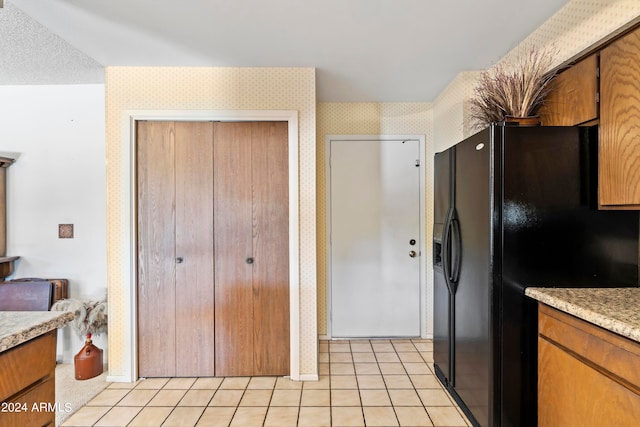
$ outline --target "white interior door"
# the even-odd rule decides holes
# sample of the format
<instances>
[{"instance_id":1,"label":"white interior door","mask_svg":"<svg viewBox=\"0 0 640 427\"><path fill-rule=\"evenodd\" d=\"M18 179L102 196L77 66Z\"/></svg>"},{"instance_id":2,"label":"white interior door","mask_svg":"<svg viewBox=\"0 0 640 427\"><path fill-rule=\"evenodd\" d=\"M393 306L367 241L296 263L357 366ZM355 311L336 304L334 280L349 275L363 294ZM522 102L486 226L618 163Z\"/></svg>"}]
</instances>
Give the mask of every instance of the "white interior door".
<instances>
[{"instance_id":1,"label":"white interior door","mask_svg":"<svg viewBox=\"0 0 640 427\"><path fill-rule=\"evenodd\" d=\"M330 184L331 320L332 337L385 337L420 336L420 168L416 165L420 155L419 141L415 140L331 140L330 145Z\"/></svg>"}]
</instances>

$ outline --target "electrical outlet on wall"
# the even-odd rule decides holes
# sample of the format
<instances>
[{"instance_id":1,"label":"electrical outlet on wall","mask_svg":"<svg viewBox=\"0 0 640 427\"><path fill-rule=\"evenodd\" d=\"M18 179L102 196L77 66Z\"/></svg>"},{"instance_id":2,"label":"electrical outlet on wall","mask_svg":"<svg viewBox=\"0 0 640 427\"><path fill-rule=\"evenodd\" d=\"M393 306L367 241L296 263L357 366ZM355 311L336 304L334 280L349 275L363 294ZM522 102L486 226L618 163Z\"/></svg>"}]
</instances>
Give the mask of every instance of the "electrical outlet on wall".
<instances>
[{"instance_id":1,"label":"electrical outlet on wall","mask_svg":"<svg viewBox=\"0 0 640 427\"><path fill-rule=\"evenodd\" d=\"M73 238L74 236L74 225L72 224L59 224L58 228L58 232L59 238Z\"/></svg>"}]
</instances>

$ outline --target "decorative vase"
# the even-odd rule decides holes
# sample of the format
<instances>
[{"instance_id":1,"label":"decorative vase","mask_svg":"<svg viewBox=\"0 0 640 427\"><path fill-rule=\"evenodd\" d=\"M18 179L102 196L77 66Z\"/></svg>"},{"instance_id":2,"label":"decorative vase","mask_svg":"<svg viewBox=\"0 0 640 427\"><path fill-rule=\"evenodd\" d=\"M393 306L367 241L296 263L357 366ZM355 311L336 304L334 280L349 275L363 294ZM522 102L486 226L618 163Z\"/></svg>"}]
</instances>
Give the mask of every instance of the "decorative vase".
<instances>
[{"instance_id":1,"label":"decorative vase","mask_svg":"<svg viewBox=\"0 0 640 427\"><path fill-rule=\"evenodd\" d=\"M91 333L87 333L87 336L85 344L81 350L74 356L75 376L75 380L86 380L100 375L103 371L103 351L94 345L93 344L91 338Z\"/></svg>"},{"instance_id":2,"label":"decorative vase","mask_svg":"<svg viewBox=\"0 0 640 427\"><path fill-rule=\"evenodd\" d=\"M541 126L541 120L539 116L518 117L512 116L504 116L504 126L520 126L524 127Z\"/></svg>"}]
</instances>

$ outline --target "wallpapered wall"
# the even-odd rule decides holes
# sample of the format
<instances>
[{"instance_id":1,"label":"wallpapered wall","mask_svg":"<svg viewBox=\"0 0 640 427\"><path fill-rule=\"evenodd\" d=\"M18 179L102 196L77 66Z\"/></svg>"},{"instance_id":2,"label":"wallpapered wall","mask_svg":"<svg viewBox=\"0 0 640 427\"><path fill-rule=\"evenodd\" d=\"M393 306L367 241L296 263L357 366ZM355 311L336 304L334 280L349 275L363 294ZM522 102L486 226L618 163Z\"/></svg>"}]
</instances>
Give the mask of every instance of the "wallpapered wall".
<instances>
[{"instance_id":1,"label":"wallpapered wall","mask_svg":"<svg viewBox=\"0 0 640 427\"><path fill-rule=\"evenodd\" d=\"M131 165L127 164L129 135L125 132L129 118L127 110L298 110L299 132L299 178L300 198L299 203L300 273L300 375L317 375L316 266L316 218L315 133L316 125L315 70L310 68L220 68L108 67L106 73L107 237L108 283L110 307L109 342L109 372L112 379L126 381L131 375L131 361L136 355L132 354L131 329L133 314L130 304L131 273L128 269L131 243L129 207L131 183L128 178Z\"/></svg>"},{"instance_id":2,"label":"wallpapered wall","mask_svg":"<svg viewBox=\"0 0 640 427\"><path fill-rule=\"evenodd\" d=\"M528 55L532 47L546 47L551 51L557 52L553 66L562 64L577 56L602 40L610 37L640 20L640 0L572 0L524 40L519 42L514 40L514 48L499 61L511 61L522 55ZM438 97L434 102L434 148L436 152L445 149L471 134L472 130L468 115L468 99L473 96L473 90L479 71L467 71L459 74Z\"/></svg>"}]
</instances>

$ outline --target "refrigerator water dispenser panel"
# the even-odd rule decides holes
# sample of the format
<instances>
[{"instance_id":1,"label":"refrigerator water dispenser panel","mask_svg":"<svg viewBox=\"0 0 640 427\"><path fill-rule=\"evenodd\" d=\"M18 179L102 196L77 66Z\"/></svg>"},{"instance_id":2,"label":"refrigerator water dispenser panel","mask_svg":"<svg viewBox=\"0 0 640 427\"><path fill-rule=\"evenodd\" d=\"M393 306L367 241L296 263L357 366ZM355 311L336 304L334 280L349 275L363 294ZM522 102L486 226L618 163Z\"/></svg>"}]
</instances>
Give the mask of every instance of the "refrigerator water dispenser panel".
<instances>
[{"instance_id":1,"label":"refrigerator water dispenser panel","mask_svg":"<svg viewBox=\"0 0 640 427\"><path fill-rule=\"evenodd\" d=\"M433 244L433 263L434 267L439 267L441 270L442 266L442 243L439 241L434 241Z\"/></svg>"}]
</instances>

